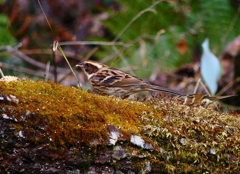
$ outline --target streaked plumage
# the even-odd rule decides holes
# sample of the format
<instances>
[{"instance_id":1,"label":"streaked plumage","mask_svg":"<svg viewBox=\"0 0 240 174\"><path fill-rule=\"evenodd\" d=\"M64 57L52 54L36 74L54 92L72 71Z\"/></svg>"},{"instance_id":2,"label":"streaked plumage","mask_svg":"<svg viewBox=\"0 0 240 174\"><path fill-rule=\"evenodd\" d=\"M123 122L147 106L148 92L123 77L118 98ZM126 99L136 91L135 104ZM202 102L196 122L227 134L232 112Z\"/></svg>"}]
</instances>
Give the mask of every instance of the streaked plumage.
<instances>
[{"instance_id":1,"label":"streaked plumage","mask_svg":"<svg viewBox=\"0 0 240 174\"><path fill-rule=\"evenodd\" d=\"M112 68L101 63L96 62L92 61L85 61L81 63L77 65L77 66L82 68L86 74L90 83L92 87L92 92L101 95L111 95L116 96L122 98L126 98L135 93L143 91L155 91L162 92L170 94L182 96L186 95L186 94L166 88L165 87L157 86L149 84L141 79L137 77L130 74L124 72L118 69Z\"/></svg>"}]
</instances>

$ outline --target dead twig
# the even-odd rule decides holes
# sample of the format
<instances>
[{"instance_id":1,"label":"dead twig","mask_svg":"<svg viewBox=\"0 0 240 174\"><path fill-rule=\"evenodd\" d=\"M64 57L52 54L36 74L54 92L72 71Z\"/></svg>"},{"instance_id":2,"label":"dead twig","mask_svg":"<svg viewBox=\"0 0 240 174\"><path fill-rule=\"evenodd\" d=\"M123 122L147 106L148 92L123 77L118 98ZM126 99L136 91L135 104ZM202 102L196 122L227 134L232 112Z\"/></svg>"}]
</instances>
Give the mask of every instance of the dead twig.
<instances>
[{"instance_id":1,"label":"dead twig","mask_svg":"<svg viewBox=\"0 0 240 174\"><path fill-rule=\"evenodd\" d=\"M17 49L15 48L10 47L12 46L2 46L1 45L0 50L5 50L12 56L16 58L21 59L37 67L45 70L46 66L46 64L42 63L31 58L26 55ZM57 72L65 72L69 69L65 68L58 68ZM49 67L50 71L53 71L54 69L54 67L52 66Z\"/></svg>"},{"instance_id":2,"label":"dead twig","mask_svg":"<svg viewBox=\"0 0 240 174\"><path fill-rule=\"evenodd\" d=\"M59 42L59 45L63 46L68 45L102 45L107 46L118 45L122 46L126 46L130 45L122 42L111 42L95 41L70 41L68 42Z\"/></svg>"}]
</instances>

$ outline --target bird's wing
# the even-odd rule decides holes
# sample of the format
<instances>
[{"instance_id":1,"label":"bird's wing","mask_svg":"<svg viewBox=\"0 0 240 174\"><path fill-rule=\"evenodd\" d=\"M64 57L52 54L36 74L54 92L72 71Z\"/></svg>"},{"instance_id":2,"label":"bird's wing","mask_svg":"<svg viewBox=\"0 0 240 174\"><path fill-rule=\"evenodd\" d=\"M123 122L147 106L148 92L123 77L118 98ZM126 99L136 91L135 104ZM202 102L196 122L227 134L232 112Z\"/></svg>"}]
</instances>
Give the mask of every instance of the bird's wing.
<instances>
[{"instance_id":1,"label":"bird's wing","mask_svg":"<svg viewBox=\"0 0 240 174\"><path fill-rule=\"evenodd\" d=\"M112 69L102 69L101 72L99 72L93 75L90 79L91 83L95 84L93 85L98 85L110 87L119 87L130 86L144 84L146 83L142 80L136 77L126 73L120 70L115 69L111 68Z\"/></svg>"},{"instance_id":2,"label":"bird's wing","mask_svg":"<svg viewBox=\"0 0 240 174\"><path fill-rule=\"evenodd\" d=\"M106 86L119 87L129 86L145 84L146 83L142 80L132 75L126 73L119 70L114 69L114 71L110 71L109 74L110 72L109 76L107 76L103 82Z\"/></svg>"}]
</instances>

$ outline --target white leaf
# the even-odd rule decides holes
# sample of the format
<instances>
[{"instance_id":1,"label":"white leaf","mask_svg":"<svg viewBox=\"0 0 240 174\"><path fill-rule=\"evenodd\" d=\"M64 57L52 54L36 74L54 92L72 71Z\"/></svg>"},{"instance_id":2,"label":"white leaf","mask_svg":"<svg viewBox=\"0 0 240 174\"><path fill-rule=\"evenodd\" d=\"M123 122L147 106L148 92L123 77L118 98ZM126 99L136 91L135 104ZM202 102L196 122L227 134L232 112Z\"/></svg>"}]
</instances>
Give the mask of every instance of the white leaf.
<instances>
[{"instance_id":1,"label":"white leaf","mask_svg":"<svg viewBox=\"0 0 240 174\"><path fill-rule=\"evenodd\" d=\"M210 51L209 46L209 41L210 40L206 39L205 40L202 44L203 49L203 53L201 59L201 65L200 65L202 77L212 94L213 96L216 92L218 87L218 80L221 74L221 67L219 59Z\"/></svg>"}]
</instances>

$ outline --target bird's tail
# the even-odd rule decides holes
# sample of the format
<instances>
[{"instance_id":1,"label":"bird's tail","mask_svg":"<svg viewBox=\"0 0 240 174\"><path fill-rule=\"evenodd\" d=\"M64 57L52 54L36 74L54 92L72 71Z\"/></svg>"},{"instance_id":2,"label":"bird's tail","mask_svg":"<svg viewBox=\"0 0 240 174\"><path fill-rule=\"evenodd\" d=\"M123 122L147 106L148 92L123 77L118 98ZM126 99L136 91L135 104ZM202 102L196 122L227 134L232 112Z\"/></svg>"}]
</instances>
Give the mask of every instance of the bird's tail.
<instances>
[{"instance_id":1,"label":"bird's tail","mask_svg":"<svg viewBox=\"0 0 240 174\"><path fill-rule=\"evenodd\" d=\"M190 94L192 95L188 95L185 97L192 98L197 101L201 100L206 99L213 101L215 101L223 99L237 96L238 95L233 95L219 96L209 96L205 94Z\"/></svg>"},{"instance_id":2,"label":"bird's tail","mask_svg":"<svg viewBox=\"0 0 240 174\"><path fill-rule=\"evenodd\" d=\"M152 91L157 91L161 92L175 95L180 96L185 96L188 95L184 93L179 91L168 89L170 88L160 87L162 86L150 85L151 84L147 85L150 86L148 88Z\"/></svg>"}]
</instances>

